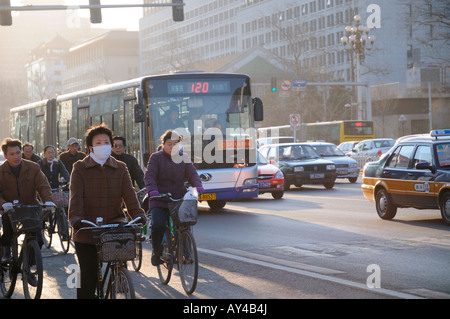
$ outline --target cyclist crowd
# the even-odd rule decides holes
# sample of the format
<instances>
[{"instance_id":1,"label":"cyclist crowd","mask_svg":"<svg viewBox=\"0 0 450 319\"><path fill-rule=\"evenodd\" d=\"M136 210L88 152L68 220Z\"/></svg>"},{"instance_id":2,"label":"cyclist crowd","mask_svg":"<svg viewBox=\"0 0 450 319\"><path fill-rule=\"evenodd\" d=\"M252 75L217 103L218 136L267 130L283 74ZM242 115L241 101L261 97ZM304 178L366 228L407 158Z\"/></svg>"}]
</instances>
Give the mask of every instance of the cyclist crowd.
<instances>
[{"instance_id":1,"label":"cyclist crowd","mask_svg":"<svg viewBox=\"0 0 450 319\"><path fill-rule=\"evenodd\" d=\"M45 206L55 207L51 188L58 188L62 177L70 186L70 195L68 211L68 218L74 230L73 239L80 269L81 287L77 289L77 298L93 298L97 280L97 251L92 237L87 233L76 233L82 226L82 220L96 221L97 217L102 217L105 224L114 223L125 223L126 219L123 208L124 203L128 214L133 218L140 217L142 224L146 224L146 214L136 196L134 184L141 188L145 188L151 197L163 193L171 193L175 197L180 198L187 192L184 184L186 180L201 193L204 191L201 181L192 163L188 160L173 162L171 156L177 152L181 154L178 145L182 138L175 131L167 130L161 137L162 145L150 157L145 175L134 157L125 153L126 142L123 137L113 137L113 132L103 124L88 129L85 139L87 154L79 150L79 140L71 137L67 143L67 151L61 153L58 160L55 147L50 145L45 147L42 159L35 152L32 144L9 138L4 140L1 146L6 160L0 167L0 204L4 212L12 211L15 199L24 204L39 204L38 197ZM153 248L152 263L155 267L160 264L161 246L157 238L162 238L167 219L168 211L167 203L160 200L151 200L148 204L152 220L152 238ZM2 214L3 234L0 241L3 248L2 264L11 259L11 241L13 234L7 213ZM40 247L44 243L38 231L37 238Z\"/></svg>"}]
</instances>

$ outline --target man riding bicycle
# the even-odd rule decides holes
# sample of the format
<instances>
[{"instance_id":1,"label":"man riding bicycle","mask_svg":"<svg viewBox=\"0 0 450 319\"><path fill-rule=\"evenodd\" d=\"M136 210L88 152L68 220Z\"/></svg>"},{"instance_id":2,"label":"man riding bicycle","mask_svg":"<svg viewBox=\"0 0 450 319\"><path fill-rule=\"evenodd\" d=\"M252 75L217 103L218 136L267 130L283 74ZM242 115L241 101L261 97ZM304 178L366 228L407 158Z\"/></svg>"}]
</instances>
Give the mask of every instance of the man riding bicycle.
<instances>
[{"instance_id":1,"label":"man riding bicycle","mask_svg":"<svg viewBox=\"0 0 450 319\"><path fill-rule=\"evenodd\" d=\"M44 205L54 207L50 185L46 177L42 172L38 164L22 158L22 144L20 140L7 138L3 142L1 146L6 161L0 167L0 204L5 212L9 211L13 209L13 201L17 200L21 203L27 205L32 205L39 204L37 197L37 192L44 203ZM0 262L8 262L11 257L11 241L14 235L12 227L10 223L8 214L3 214L2 218L3 222L3 235L0 240L1 245L4 247L4 253ZM43 242L39 231L37 236L40 246Z\"/></svg>"}]
</instances>

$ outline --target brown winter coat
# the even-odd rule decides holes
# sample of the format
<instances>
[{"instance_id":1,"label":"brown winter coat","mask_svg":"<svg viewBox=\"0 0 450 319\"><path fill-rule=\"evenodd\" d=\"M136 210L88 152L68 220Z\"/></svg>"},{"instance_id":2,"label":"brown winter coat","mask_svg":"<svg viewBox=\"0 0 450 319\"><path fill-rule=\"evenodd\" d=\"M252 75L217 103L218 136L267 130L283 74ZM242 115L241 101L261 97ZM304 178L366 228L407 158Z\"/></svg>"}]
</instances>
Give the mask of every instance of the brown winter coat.
<instances>
[{"instance_id":1,"label":"brown winter coat","mask_svg":"<svg viewBox=\"0 0 450 319\"><path fill-rule=\"evenodd\" d=\"M130 176L125 163L116 160L110 156L102 167L89 156L88 156L74 164L71 176L69 211L69 219L72 225L79 219L84 219L95 223L98 216L103 218L103 224L117 223L126 221L124 213L122 209L122 198L125 203L128 212L133 219L140 216L145 218L145 212L141 207L132 184ZM76 229L73 233L73 238L75 242L94 244L89 232L84 231L78 232L78 234Z\"/></svg>"},{"instance_id":2,"label":"brown winter coat","mask_svg":"<svg viewBox=\"0 0 450 319\"><path fill-rule=\"evenodd\" d=\"M0 167L0 206L7 202L12 202L18 199L20 203L29 205L38 204L37 194L38 192L43 202L53 201L51 189L47 178L41 170L39 165L31 161L23 159L21 165L18 178L16 178L9 165L8 161L4 162Z\"/></svg>"}]
</instances>

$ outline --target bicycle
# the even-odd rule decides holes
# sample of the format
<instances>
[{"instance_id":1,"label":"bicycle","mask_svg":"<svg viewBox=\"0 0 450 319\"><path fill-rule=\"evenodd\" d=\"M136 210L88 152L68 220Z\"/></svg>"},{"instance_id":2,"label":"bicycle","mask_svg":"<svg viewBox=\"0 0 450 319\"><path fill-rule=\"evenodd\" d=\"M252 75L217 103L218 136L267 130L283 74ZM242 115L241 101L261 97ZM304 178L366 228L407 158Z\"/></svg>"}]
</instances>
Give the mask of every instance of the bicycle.
<instances>
[{"instance_id":1,"label":"bicycle","mask_svg":"<svg viewBox=\"0 0 450 319\"><path fill-rule=\"evenodd\" d=\"M0 264L0 291L5 298L10 298L13 294L17 279L18 274L22 273L24 295L26 299L39 299L42 293L43 279L43 266L42 257L39 245L36 239L36 233L42 230L42 209L54 208L53 207L39 204L35 205L27 205L21 204L17 201L13 201L13 210L7 212L11 223L14 234L11 244L11 249L12 257L10 261ZM20 254L18 238L23 234L25 235L22 244ZM2 255L4 247L0 247Z\"/></svg>"},{"instance_id":2,"label":"bicycle","mask_svg":"<svg viewBox=\"0 0 450 319\"><path fill-rule=\"evenodd\" d=\"M143 228L142 233L138 234L136 250L136 257L132 260L131 261L133 267L136 272L139 272L142 265L142 244L145 240L145 236L147 233L150 223L148 217L150 216L147 216L148 223ZM145 196L147 193L146 188L143 188L135 192L140 203L142 208L145 210L144 204L144 200Z\"/></svg>"},{"instance_id":3,"label":"bicycle","mask_svg":"<svg viewBox=\"0 0 450 319\"><path fill-rule=\"evenodd\" d=\"M42 230L44 241L46 248L50 248L52 243L53 234L57 232L60 240L62 250L64 254L67 254L70 248L71 236L71 228L68 221L66 210L68 206L68 195L65 190L67 185L61 185L60 187L52 189L53 196L53 200L56 206L55 213L44 216L44 226Z\"/></svg>"},{"instance_id":4,"label":"bicycle","mask_svg":"<svg viewBox=\"0 0 450 319\"><path fill-rule=\"evenodd\" d=\"M81 222L92 226L79 229L78 231L93 231L93 237L96 242L98 261L99 259L98 274L98 278L96 290L96 299L135 299L135 290L126 266L127 261L135 258L136 252L136 248L137 234L141 232L142 224L136 224L140 217L137 218L124 225L114 224L103 225L103 218L97 218L97 224L91 222L85 219ZM107 263L103 272L103 263Z\"/></svg>"},{"instance_id":5,"label":"bicycle","mask_svg":"<svg viewBox=\"0 0 450 319\"><path fill-rule=\"evenodd\" d=\"M162 249L161 264L157 266L159 278L163 285L167 285L170 281L174 263L176 264L179 272L181 281L183 288L187 294L191 294L195 291L198 279L198 255L195 241L191 229L191 225L185 224L179 221L178 215L180 207L183 202L183 198L179 199L172 198L170 193L150 197L150 199L155 199L160 198L169 200L169 208L168 223L162 241Z\"/></svg>"}]
</instances>

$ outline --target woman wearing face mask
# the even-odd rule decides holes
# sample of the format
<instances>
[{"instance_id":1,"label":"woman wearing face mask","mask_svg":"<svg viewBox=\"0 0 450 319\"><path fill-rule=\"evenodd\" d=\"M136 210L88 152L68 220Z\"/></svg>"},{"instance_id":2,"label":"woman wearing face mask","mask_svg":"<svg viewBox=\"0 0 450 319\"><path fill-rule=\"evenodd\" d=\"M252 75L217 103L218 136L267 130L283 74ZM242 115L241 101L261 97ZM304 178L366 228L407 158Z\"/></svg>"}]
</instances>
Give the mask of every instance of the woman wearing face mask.
<instances>
[{"instance_id":1,"label":"woman wearing face mask","mask_svg":"<svg viewBox=\"0 0 450 319\"><path fill-rule=\"evenodd\" d=\"M81 288L77 288L77 298L82 299L94 298L97 279L97 268L98 262L95 244L89 232L76 232L80 228L86 226L81 223L82 219L96 223L97 216L103 218L103 224L118 223L124 223L126 219L122 207L122 200L124 201L131 218L141 217L144 224L146 220L145 214L137 198L125 163L116 160L110 156L113 139L111 130L103 124L89 129L86 136L86 144L88 151L88 156L74 164L71 177L69 211L69 219L74 229L73 238L80 268L81 282Z\"/></svg>"},{"instance_id":2,"label":"woman wearing face mask","mask_svg":"<svg viewBox=\"0 0 450 319\"><path fill-rule=\"evenodd\" d=\"M70 176L67 170L62 162L56 159L56 151L54 147L49 145L44 148L44 158L38 161L42 171L46 176L50 184L51 188L58 188L60 184L59 183L59 177L63 177L66 182L70 182Z\"/></svg>"}]
</instances>

